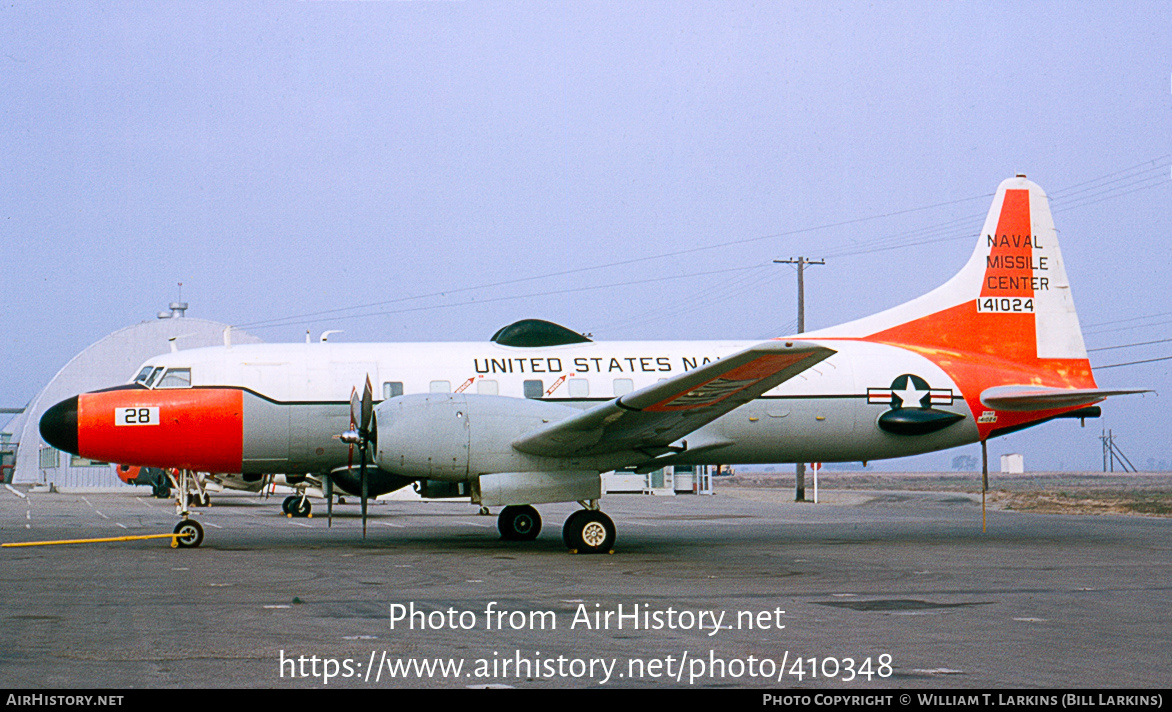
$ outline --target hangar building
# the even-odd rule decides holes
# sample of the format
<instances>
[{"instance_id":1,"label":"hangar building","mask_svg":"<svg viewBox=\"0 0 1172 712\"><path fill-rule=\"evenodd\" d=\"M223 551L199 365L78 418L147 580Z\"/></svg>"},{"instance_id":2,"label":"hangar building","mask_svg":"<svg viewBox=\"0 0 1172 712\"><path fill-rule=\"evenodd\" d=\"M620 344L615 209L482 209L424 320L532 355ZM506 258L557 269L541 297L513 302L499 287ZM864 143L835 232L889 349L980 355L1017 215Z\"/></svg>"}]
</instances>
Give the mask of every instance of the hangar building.
<instances>
[{"instance_id":1,"label":"hangar building","mask_svg":"<svg viewBox=\"0 0 1172 712\"><path fill-rule=\"evenodd\" d=\"M110 464L93 462L57 450L44 443L39 434L39 419L48 408L60 401L80 393L130 382L143 361L176 348L181 350L223 344L228 325L212 321L184 317L187 303L171 303L169 312L161 312L158 319L144 322L119 330L92 344L68 362L14 419L0 431L0 448L11 453L4 463L15 465L3 471L5 482L51 485L58 487L97 487L122 485ZM249 333L233 329L231 339L234 344L258 343L263 340Z\"/></svg>"}]
</instances>

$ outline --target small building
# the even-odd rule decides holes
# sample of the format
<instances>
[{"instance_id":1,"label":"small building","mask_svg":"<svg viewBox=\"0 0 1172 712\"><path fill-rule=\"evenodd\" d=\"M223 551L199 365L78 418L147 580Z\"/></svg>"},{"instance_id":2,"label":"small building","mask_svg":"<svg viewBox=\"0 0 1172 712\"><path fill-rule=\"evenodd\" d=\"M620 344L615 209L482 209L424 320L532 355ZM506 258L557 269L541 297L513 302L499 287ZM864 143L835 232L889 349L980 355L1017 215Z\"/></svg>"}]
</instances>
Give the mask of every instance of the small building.
<instances>
[{"instance_id":1,"label":"small building","mask_svg":"<svg viewBox=\"0 0 1172 712\"><path fill-rule=\"evenodd\" d=\"M602 488L604 494L639 494L662 495L697 494L712 494L712 472L715 468L707 466L669 466L646 473L638 473L632 469L606 473L602 474Z\"/></svg>"},{"instance_id":2,"label":"small building","mask_svg":"<svg viewBox=\"0 0 1172 712\"><path fill-rule=\"evenodd\" d=\"M1022 454L1007 454L1001 456L1001 472L1007 474L1024 474L1024 459Z\"/></svg>"}]
</instances>

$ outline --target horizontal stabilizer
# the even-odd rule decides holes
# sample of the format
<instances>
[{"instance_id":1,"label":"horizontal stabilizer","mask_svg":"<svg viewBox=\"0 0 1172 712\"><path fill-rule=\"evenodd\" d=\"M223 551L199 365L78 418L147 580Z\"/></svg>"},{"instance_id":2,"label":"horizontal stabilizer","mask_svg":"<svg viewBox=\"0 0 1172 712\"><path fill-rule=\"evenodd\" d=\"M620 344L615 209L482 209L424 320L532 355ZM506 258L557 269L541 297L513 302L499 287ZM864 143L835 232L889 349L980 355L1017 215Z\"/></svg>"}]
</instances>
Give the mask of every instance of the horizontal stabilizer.
<instances>
[{"instance_id":1,"label":"horizontal stabilizer","mask_svg":"<svg viewBox=\"0 0 1172 712\"><path fill-rule=\"evenodd\" d=\"M1009 411L1038 411L1093 404L1111 396L1152 392L1148 389L1111 390L1094 388L1086 389L1069 389L1023 385L1009 385L990 388L982 392L980 400L983 405L996 410Z\"/></svg>"},{"instance_id":2,"label":"horizontal stabilizer","mask_svg":"<svg viewBox=\"0 0 1172 712\"><path fill-rule=\"evenodd\" d=\"M530 454L555 457L592 455L632 450L655 456L678 450L670 446L680 438L770 390L834 354L834 350L807 342L769 341L617 398L527 434L512 443L516 449Z\"/></svg>"}]
</instances>

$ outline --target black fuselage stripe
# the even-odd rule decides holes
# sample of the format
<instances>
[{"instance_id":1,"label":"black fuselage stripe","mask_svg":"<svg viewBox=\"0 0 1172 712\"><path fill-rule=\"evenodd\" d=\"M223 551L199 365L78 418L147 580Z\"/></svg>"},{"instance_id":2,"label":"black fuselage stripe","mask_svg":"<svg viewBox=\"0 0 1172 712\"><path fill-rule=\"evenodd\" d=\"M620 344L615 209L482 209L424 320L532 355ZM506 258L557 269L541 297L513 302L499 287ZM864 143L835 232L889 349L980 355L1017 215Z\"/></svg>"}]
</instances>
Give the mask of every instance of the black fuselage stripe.
<instances>
[{"instance_id":1,"label":"black fuselage stripe","mask_svg":"<svg viewBox=\"0 0 1172 712\"><path fill-rule=\"evenodd\" d=\"M318 406L327 405L349 405L349 401L345 400L334 401L330 400L320 401L281 401L258 392L250 388L239 386L228 386L202 385L192 387L186 390L215 389L233 389L248 393L276 405L314 405ZM760 396L756 400L814 400L837 399L867 399L869 395L865 394L784 395ZM616 400L612 398L543 398L534 400L539 400L543 402L564 403L602 403ZM108 391L124 389L129 390L141 390L143 386L135 385L116 387L104 390ZM178 388L174 389L149 389L152 390L185 390ZM374 400L376 405L384 400ZM619 402L620 407L630 408Z\"/></svg>"}]
</instances>

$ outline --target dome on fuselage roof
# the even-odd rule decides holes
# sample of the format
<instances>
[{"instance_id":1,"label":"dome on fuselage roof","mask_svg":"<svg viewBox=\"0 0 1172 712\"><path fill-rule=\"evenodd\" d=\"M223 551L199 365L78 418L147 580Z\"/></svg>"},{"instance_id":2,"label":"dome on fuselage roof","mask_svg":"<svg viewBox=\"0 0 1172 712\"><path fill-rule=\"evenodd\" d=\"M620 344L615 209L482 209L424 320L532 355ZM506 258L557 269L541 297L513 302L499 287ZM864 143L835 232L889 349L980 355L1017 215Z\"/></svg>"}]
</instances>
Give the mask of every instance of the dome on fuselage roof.
<instances>
[{"instance_id":1,"label":"dome on fuselage roof","mask_svg":"<svg viewBox=\"0 0 1172 712\"><path fill-rule=\"evenodd\" d=\"M592 342L590 338L553 322L537 319L524 319L501 328L491 337L490 341L506 346L525 347L539 347Z\"/></svg>"}]
</instances>

